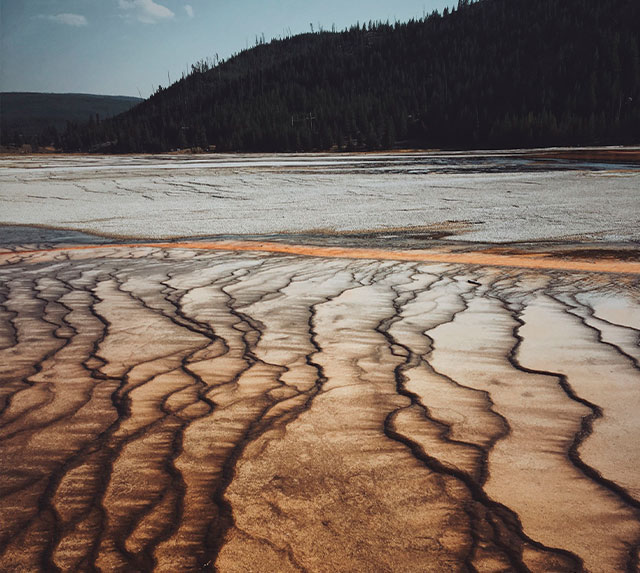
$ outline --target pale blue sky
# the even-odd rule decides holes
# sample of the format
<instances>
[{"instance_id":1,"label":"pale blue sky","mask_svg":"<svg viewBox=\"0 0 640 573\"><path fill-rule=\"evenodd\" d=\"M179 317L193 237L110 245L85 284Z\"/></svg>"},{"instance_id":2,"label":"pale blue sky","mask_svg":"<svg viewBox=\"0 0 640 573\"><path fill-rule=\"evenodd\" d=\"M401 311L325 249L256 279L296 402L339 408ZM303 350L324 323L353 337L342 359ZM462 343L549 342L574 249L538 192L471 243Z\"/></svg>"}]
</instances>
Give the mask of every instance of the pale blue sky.
<instances>
[{"instance_id":1,"label":"pale blue sky","mask_svg":"<svg viewBox=\"0 0 640 573\"><path fill-rule=\"evenodd\" d=\"M0 0L0 91L75 92L147 97L159 85L169 85L168 75L174 82L195 61L216 55L225 58L255 43L255 38L264 34L266 39L309 31L311 22L316 30L321 26L328 30L334 25L338 31L355 23L373 20L405 21L455 4L449 0L203 0Z\"/></svg>"}]
</instances>

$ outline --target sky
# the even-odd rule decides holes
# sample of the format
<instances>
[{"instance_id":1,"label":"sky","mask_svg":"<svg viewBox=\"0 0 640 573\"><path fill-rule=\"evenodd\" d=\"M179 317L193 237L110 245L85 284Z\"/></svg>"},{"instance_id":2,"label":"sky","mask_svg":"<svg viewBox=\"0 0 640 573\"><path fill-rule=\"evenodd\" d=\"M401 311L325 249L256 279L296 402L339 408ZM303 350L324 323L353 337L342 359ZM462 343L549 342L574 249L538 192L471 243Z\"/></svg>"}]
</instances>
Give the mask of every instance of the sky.
<instances>
[{"instance_id":1,"label":"sky","mask_svg":"<svg viewBox=\"0 0 640 573\"><path fill-rule=\"evenodd\" d=\"M217 57L224 59L252 45L264 34L265 40L317 29L340 30L358 22L377 21L406 21L458 3L450 0L0 0L0 91L22 91L140 96L147 97L157 89L177 80L198 60Z\"/></svg>"}]
</instances>

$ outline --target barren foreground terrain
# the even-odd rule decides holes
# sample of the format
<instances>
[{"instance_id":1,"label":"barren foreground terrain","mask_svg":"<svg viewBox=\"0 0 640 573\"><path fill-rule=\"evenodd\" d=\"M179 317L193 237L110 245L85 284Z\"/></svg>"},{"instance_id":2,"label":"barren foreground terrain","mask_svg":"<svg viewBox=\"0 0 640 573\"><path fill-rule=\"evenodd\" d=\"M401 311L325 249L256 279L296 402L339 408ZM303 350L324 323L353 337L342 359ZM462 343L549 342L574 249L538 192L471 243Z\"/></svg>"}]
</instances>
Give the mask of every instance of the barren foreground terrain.
<instances>
[{"instance_id":1,"label":"barren foreground terrain","mask_svg":"<svg viewBox=\"0 0 640 573\"><path fill-rule=\"evenodd\" d=\"M279 253L122 245L74 250L58 249L0 254L0 460L0 570L199 571L567 571L613 572L637 569L640 537L640 372L640 295L633 265L617 273L528 269L527 257L498 266L350 258L348 248L324 257ZM593 270L608 269L604 259Z\"/></svg>"},{"instance_id":2,"label":"barren foreground terrain","mask_svg":"<svg viewBox=\"0 0 640 573\"><path fill-rule=\"evenodd\" d=\"M0 571L323 572L637 572L640 543L640 173L637 149L479 153L312 156L9 157L0 159Z\"/></svg>"}]
</instances>

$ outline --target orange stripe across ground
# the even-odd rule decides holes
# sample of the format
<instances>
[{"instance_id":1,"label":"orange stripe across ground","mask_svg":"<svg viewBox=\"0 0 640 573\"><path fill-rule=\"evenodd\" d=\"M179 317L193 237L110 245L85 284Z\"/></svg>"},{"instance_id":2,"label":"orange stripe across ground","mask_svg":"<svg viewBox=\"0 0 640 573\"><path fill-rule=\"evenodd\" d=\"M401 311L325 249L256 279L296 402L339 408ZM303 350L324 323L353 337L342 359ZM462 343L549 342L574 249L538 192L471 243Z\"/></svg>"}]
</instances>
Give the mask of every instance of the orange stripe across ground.
<instances>
[{"instance_id":1,"label":"orange stripe across ground","mask_svg":"<svg viewBox=\"0 0 640 573\"><path fill-rule=\"evenodd\" d=\"M598 272L624 274L640 274L640 262L609 259L586 259L570 260L537 254L527 254L517 255L488 253L480 251L472 252L441 252L426 250L396 250L287 244L271 242L237 241L220 241L218 242L182 242L97 245L88 245L8 252L0 252L0 256L12 256L33 253L84 250L146 248L211 250L220 251L242 251L275 253L330 258L370 259L415 262L459 264L535 269Z\"/></svg>"}]
</instances>

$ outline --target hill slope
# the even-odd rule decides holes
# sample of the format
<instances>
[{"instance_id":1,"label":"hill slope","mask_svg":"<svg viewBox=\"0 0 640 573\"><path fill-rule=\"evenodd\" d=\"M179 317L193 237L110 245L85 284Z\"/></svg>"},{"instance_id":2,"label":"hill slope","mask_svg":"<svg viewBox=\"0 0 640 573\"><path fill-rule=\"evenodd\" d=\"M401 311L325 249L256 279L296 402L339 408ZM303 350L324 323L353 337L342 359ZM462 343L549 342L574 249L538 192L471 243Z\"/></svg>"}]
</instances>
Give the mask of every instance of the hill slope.
<instances>
[{"instance_id":1,"label":"hill slope","mask_svg":"<svg viewBox=\"0 0 640 573\"><path fill-rule=\"evenodd\" d=\"M212 68L201 62L189 75L113 121L68 131L65 138L66 149L108 149L114 151L161 151L175 148L215 146L216 150L283 151L322 149L372 149L403 145L449 147L563 145L640 142L640 1L631 0L484 0L474 3L461 0L457 10L404 24L369 24L338 33L322 32L262 43Z\"/></svg>"},{"instance_id":2,"label":"hill slope","mask_svg":"<svg viewBox=\"0 0 640 573\"><path fill-rule=\"evenodd\" d=\"M68 121L75 122L85 122L90 117L108 118L123 113L142 101L138 98L122 96L109 96L82 94L67 94L16 92L0 93L0 141L14 143L17 134L24 139L29 139L49 128L54 128L58 131L64 130Z\"/></svg>"}]
</instances>

